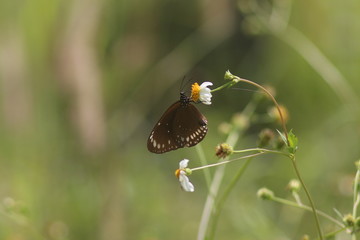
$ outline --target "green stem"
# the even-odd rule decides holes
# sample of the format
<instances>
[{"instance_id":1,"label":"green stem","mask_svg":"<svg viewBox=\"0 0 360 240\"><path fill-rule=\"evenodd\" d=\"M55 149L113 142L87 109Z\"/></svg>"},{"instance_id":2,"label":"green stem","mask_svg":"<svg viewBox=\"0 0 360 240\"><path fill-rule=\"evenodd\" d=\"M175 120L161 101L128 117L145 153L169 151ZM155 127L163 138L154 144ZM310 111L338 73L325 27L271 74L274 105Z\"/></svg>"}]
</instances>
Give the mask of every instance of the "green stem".
<instances>
[{"instance_id":1,"label":"green stem","mask_svg":"<svg viewBox=\"0 0 360 240\"><path fill-rule=\"evenodd\" d=\"M244 153L254 151L264 152L271 153L279 154L289 157L289 154L284 153L284 152L273 150L266 149L262 148L249 148L251 149L238 150L234 150L233 153Z\"/></svg>"},{"instance_id":2,"label":"green stem","mask_svg":"<svg viewBox=\"0 0 360 240\"><path fill-rule=\"evenodd\" d=\"M312 211L312 208L308 206L304 205L299 205L298 203L284 199L276 197L274 197L270 199L276 202L281 203L283 203L282 204L298 208L308 211ZM336 224L340 227L343 228L345 227L343 223L330 216L323 212L319 210L316 210L316 211L319 215L324 217Z\"/></svg>"},{"instance_id":3,"label":"green stem","mask_svg":"<svg viewBox=\"0 0 360 240\"><path fill-rule=\"evenodd\" d=\"M291 159L297 176L303 187L309 201L314 217L316 224L317 229L320 240L323 240L323 235L321 229L320 224L315 206L315 205L307 188L301 176L297 166L296 160L294 155L292 155Z\"/></svg>"},{"instance_id":4,"label":"green stem","mask_svg":"<svg viewBox=\"0 0 360 240\"><path fill-rule=\"evenodd\" d=\"M230 163L235 161L240 160L257 156L267 153L265 152L260 152L258 153L257 153L241 157L229 160L224 160L220 162L203 166L198 167L190 169L193 172L199 170L205 169L207 168L214 167Z\"/></svg>"},{"instance_id":5,"label":"green stem","mask_svg":"<svg viewBox=\"0 0 360 240\"><path fill-rule=\"evenodd\" d=\"M196 145L196 150L200 160L201 165L203 165L203 166L208 164L205 156L204 151L201 145L201 143L200 143ZM211 175L209 169L205 169L204 171L204 175L206 183L207 185L209 191L210 189L211 179Z\"/></svg>"},{"instance_id":6,"label":"green stem","mask_svg":"<svg viewBox=\"0 0 360 240\"><path fill-rule=\"evenodd\" d=\"M326 240L327 239L333 239L330 237L333 237L337 234L346 230L348 228L346 227L342 227L342 228L335 231L329 233L324 236Z\"/></svg>"},{"instance_id":7,"label":"green stem","mask_svg":"<svg viewBox=\"0 0 360 240\"><path fill-rule=\"evenodd\" d=\"M243 165L239 170L230 183L225 190L223 194L218 201L214 208L212 225L210 229L211 229L208 237L209 240L214 239L215 234L217 227L218 220L222 210L225 202L232 190L247 168L251 161L252 161L253 157L249 157Z\"/></svg>"},{"instance_id":8,"label":"green stem","mask_svg":"<svg viewBox=\"0 0 360 240\"><path fill-rule=\"evenodd\" d=\"M234 85L234 83L230 81L226 83L221 86L211 90L211 92L215 92L221 90L225 88L230 87L233 85Z\"/></svg>"},{"instance_id":9,"label":"green stem","mask_svg":"<svg viewBox=\"0 0 360 240\"><path fill-rule=\"evenodd\" d=\"M280 118L282 126L285 136L287 140L287 143L285 144L289 145L288 138L287 130L285 122L279 105L276 100L273 96L267 89L260 85L252 81L234 76L235 79L240 82L240 81L245 82L251 85L256 86L256 87L261 89L262 90L268 95L275 105L278 111Z\"/></svg>"}]
</instances>

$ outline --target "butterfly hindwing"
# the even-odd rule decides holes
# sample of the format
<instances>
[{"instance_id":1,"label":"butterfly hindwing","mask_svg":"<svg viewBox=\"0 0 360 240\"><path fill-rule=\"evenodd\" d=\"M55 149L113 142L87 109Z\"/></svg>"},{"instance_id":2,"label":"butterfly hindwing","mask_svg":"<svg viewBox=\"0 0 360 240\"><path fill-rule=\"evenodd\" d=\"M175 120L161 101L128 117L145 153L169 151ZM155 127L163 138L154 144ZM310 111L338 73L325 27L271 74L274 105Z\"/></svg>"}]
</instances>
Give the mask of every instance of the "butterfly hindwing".
<instances>
[{"instance_id":1,"label":"butterfly hindwing","mask_svg":"<svg viewBox=\"0 0 360 240\"><path fill-rule=\"evenodd\" d=\"M173 137L178 147L190 147L195 145L199 143L205 136L208 130L207 125L207 121L205 117L198 110L194 105L188 103L188 105L180 107L176 113L173 122L172 131L173 129Z\"/></svg>"}]
</instances>

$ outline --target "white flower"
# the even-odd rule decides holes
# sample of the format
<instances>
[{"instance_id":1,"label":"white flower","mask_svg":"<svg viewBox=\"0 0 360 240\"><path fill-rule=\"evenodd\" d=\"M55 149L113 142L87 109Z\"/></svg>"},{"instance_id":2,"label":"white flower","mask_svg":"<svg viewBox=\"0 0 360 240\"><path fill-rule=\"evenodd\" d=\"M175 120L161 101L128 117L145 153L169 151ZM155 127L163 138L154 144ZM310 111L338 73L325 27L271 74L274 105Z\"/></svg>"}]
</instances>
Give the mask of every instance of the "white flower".
<instances>
[{"instance_id":1,"label":"white flower","mask_svg":"<svg viewBox=\"0 0 360 240\"><path fill-rule=\"evenodd\" d=\"M204 104L209 105L211 104L211 100L212 96L210 88L208 88L208 86L212 86L214 84L210 82L203 82L200 86L200 101Z\"/></svg>"},{"instance_id":2,"label":"white flower","mask_svg":"<svg viewBox=\"0 0 360 240\"><path fill-rule=\"evenodd\" d=\"M197 102L200 100L203 104L210 105L212 96L210 88L207 87L214 85L210 82L203 82L199 87L198 83L195 83L192 85L191 98L192 101Z\"/></svg>"},{"instance_id":3,"label":"white flower","mask_svg":"<svg viewBox=\"0 0 360 240\"><path fill-rule=\"evenodd\" d=\"M187 167L189 160L187 159L183 159L185 160L180 161L179 165L179 169L176 170L175 174L178 178L182 189L187 192L194 192L194 187L187 176L187 175L191 173L191 170L187 168Z\"/></svg>"}]
</instances>

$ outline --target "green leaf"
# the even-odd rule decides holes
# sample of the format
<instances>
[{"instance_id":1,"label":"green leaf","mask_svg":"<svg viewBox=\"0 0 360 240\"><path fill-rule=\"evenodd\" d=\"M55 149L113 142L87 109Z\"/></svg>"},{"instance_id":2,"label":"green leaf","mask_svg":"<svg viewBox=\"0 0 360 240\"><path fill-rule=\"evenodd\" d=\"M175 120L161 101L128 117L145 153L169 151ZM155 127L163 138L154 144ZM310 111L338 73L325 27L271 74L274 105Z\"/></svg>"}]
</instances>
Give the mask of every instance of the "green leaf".
<instances>
[{"instance_id":1,"label":"green leaf","mask_svg":"<svg viewBox=\"0 0 360 240\"><path fill-rule=\"evenodd\" d=\"M294 134L292 130L290 130L290 132L288 134L288 140L289 144L288 145L288 149L289 153L290 153L294 154L296 151L298 147L298 139L295 134Z\"/></svg>"},{"instance_id":2,"label":"green leaf","mask_svg":"<svg viewBox=\"0 0 360 240\"><path fill-rule=\"evenodd\" d=\"M284 142L286 146L288 145L287 141L286 136L277 129L276 129L279 134L281 138Z\"/></svg>"}]
</instances>

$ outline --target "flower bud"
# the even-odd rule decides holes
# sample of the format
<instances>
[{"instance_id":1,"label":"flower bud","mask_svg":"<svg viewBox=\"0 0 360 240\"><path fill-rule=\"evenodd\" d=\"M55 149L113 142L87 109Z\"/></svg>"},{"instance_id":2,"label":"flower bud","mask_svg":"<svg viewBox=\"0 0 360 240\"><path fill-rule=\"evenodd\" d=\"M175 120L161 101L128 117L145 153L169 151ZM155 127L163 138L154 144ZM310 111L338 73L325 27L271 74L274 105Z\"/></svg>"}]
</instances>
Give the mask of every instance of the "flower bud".
<instances>
[{"instance_id":1,"label":"flower bud","mask_svg":"<svg viewBox=\"0 0 360 240\"><path fill-rule=\"evenodd\" d=\"M258 146L260 147L264 147L269 145L272 139L273 140L275 136L275 135L273 131L270 129L266 128L262 130L259 135L259 141Z\"/></svg>"},{"instance_id":2,"label":"flower bud","mask_svg":"<svg viewBox=\"0 0 360 240\"><path fill-rule=\"evenodd\" d=\"M288 183L287 188L290 192L294 192L298 193L299 192L301 188L301 184L300 184L299 180L295 179L293 179Z\"/></svg>"},{"instance_id":3,"label":"flower bud","mask_svg":"<svg viewBox=\"0 0 360 240\"><path fill-rule=\"evenodd\" d=\"M273 191L270 190L266 188L262 188L258 190L257 195L260 198L264 200L270 200L274 198L274 194Z\"/></svg>"},{"instance_id":4,"label":"flower bud","mask_svg":"<svg viewBox=\"0 0 360 240\"><path fill-rule=\"evenodd\" d=\"M268 111L269 116L275 121L279 123L281 123L281 118L277 107L273 106L275 107L271 107ZM286 124L289 119L289 113L286 107L281 105L279 107L284 121Z\"/></svg>"},{"instance_id":5,"label":"flower bud","mask_svg":"<svg viewBox=\"0 0 360 240\"><path fill-rule=\"evenodd\" d=\"M225 158L233 153L233 149L232 146L231 146L226 143L222 143L222 144L217 145L215 151L216 149L216 156L219 158Z\"/></svg>"},{"instance_id":6,"label":"flower bud","mask_svg":"<svg viewBox=\"0 0 360 240\"><path fill-rule=\"evenodd\" d=\"M226 81L232 81L234 79L234 75L230 73L230 72L228 69L225 73L224 78Z\"/></svg>"},{"instance_id":7,"label":"flower bud","mask_svg":"<svg viewBox=\"0 0 360 240\"><path fill-rule=\"evenodd\" d=\"M355 222L355 220L352 214L348 214L343 217L343 222L347 225L345 226L350 226L348 227L354 226Z\"/></svg>"}]
</instances>

